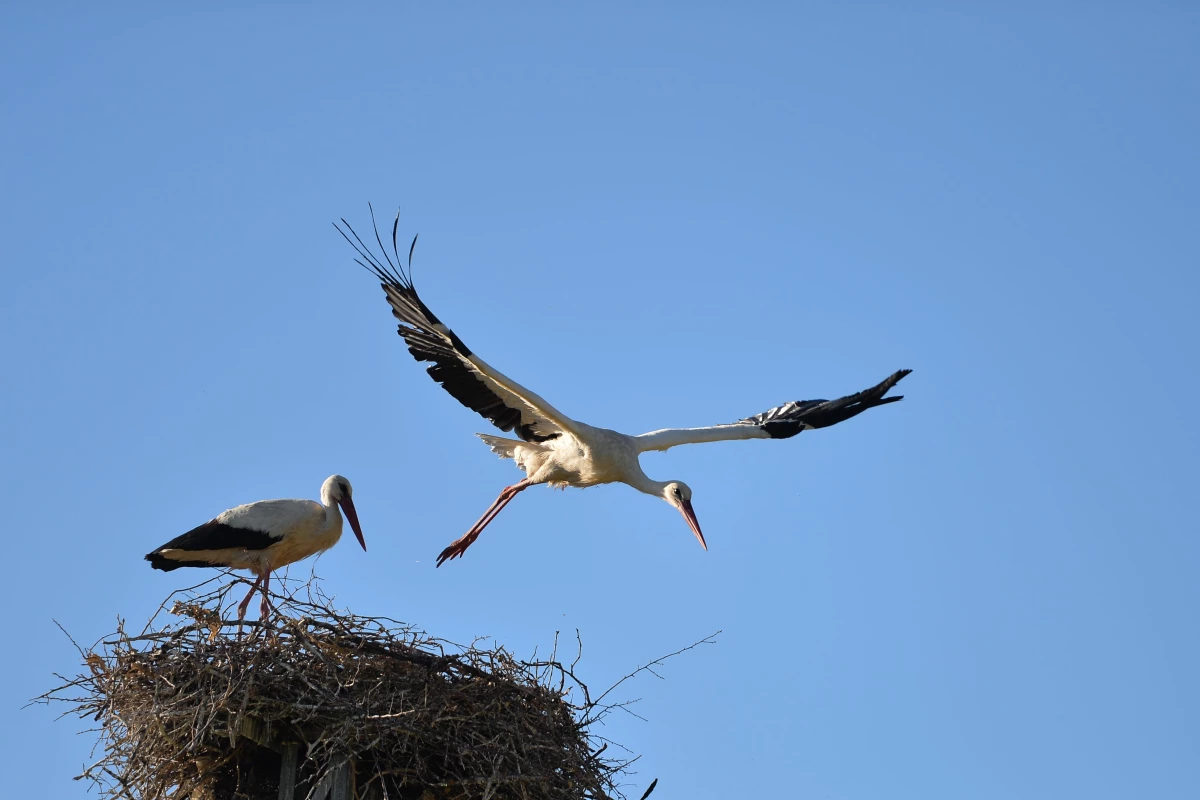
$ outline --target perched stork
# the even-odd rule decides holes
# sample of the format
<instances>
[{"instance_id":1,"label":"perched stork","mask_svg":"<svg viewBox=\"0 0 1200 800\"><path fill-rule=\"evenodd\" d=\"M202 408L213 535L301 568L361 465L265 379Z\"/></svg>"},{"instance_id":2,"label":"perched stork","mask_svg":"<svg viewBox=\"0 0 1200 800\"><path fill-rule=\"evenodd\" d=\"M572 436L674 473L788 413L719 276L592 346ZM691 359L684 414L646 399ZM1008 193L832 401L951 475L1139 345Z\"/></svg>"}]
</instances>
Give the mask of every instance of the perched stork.
<instances>
[{"instance_id":1,"label":"perched stork","mask_svg":"<svg viewBox=\"0 0 1200 800\"><path fill-rule=\"evenodd\" d=\"M692 505L692 491L683 481L655 481L640 469L639 454L685 444L744 439L785 439L806 430L831 426L876 406L898 401L902 396L884 397L885 393L912 370L899 370L872 388L835 400L794 401L736 422L700 428L659 430L634 437L569 419L539 396L489 366L431 312L418 295L411 280L411 263L416 236L408 252L409 272L404 271L397 244L398 215L392 231L394 263L375 228L378 256L364 243L344 218L335 227L358 253L357 262L379 278L409 351L419 361L433 362L426 372L459 402L483 416L503 432L514 431L517 440L484 434L477 434L499 457L512 458L527 478L507 487L468 532L441 551L436 564L462 556L483 530L518 493L531 486L548 483L553 488L586 487L615 482L624 483L641 492L658 497L679 511L703 548L708 549Z\"/></svg>"},{"instance_id":2,"label":"perched stork","mask_svg":"<svg viewBox=\"0 0 1200 800\"><path fill-rule=\"evenodd\" d=\"M272 571L331 548L341 537L343 522L338 506L344 511L362 548L366 548L352 496L352 488L346 477L331 475L321 486L321 503L303 499L282 499L261 501L237 506L222 513L213 519L173 539L145 556L153 568L168 571L183 567L221 567L250 570L257 578L250 591L238 607L239 623L244 617L249 603L256 589L261 592L261 617L266 621L270 607L268 596L269 578Z\"/></svg>"}]
</instances>

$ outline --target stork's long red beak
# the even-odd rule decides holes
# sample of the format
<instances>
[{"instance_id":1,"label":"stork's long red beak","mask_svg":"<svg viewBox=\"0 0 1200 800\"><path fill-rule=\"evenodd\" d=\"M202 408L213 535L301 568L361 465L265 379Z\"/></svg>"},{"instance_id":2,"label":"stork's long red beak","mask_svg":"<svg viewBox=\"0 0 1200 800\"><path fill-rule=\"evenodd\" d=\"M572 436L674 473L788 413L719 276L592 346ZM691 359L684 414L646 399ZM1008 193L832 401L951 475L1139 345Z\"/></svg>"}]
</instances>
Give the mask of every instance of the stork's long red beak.
<instances>
[{"instance_id":1,"label":"stork's long red beak","mask_svg":"<svg viewBox=\"0 0 1200 800\"><path fill-rule=\"evenodd\" d=\"M345 514L358 540L364 551L367 549L358 518L355 507L351 498L347 496L337 500Z\"/></svg>"},{"instance_id":2,"label":"stork's long red beak","mask_svg":"<svg viewBox=\"0 0 1200 800\"><path fill-rule=\"evenodd\" d=\"M694 511L691 504L690 500L683 500L680 508L681 512L689 526L703 548L707 551L707 546Z\"/></svg>"}]
</instances>

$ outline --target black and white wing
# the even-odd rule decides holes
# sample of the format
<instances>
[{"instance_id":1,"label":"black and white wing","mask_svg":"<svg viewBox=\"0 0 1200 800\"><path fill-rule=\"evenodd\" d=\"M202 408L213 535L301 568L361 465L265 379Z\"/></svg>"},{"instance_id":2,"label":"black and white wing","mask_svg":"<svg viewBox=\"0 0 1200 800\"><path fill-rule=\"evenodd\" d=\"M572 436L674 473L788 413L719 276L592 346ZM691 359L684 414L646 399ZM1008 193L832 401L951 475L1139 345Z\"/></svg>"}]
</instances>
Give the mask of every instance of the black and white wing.
<instances>
[{"instance_id":1,"label":"black and white wing","mask_svg":"<svg viewBox=\"0 0 1200 800\"><path fill-rule=\"evenodd\" d=\"M195 528L166 543L145 556L154 569L169 571L182 567L212 567L220 562L211 557L232 550L264 550L280 540L266 531L231 526L214 519Z\"/></svg>"},{"instance_id":2,"label":"black and white wing","mask_svg":"<svg viewBox=\"0 0 1200 800\"><path fill-rule=\"evenodd\" d=\"M409 271L405 272L398 255L397 238L398 214L391 233L395 262L388 256L376 226L375 235L383 259L377 257L343 218L344 231L335 222L335 226L362 258L355 260L379 278L395 317L399 320L398 333L405 341L411 354L419 361L433 362L427 373L459 402L481 415L502 431L514 431L523 441L538 442L555 438L563 432L574 430L572 422L537 395L508 378L475 355L455 333L439 321L419 297L411 281L411 260L416 236L409 251Z\"/></svg>"},{"instance_id":3,"label":"black and white wing","mask_svg":"<svg viewBox=\"0 0 1200 800\"><path fill-rule=\"evenodd\" d=\"M772 438L778 439L789 438L804 430L827 427L848 419L870 408L901 400L903 396L884 397L885 393L912 370L904 369L896 372L872 388L835 400L793 401L738 422L756 426Z\"/></svg>"},{"instance_id":4,"label":"black and white wing","mask_svg":"<svg viewBox=\"0 0 1200 800\"><path fill-rule=\"evenodd\" d=\"M896 372L875 386L860 392L834 400L794 401L733 423L700 428L659 430L635 437L639 451L663 450L683 444L746 439L783 439L792 437L805 430L831 426L857 415L870 408L901 400L903 396L883 397L891 388L912 371L905 369Z\"/></svg>"},{"instance_id":5,"label":"black and white wing","mask_svg":"<svg viewBox=\"0 0 1200 800\"><path fill-rule=\"evenodd\" d=\"M213 519L171 540L144 557L156 569L170 571L180 567L202 567L226 564L231 551L262 551L278 543L286 533L317 524L324 519L325 511L321 504L308 500L282 499L262 501L241 505L223 512Z\"/></svg>"}]
</instances>

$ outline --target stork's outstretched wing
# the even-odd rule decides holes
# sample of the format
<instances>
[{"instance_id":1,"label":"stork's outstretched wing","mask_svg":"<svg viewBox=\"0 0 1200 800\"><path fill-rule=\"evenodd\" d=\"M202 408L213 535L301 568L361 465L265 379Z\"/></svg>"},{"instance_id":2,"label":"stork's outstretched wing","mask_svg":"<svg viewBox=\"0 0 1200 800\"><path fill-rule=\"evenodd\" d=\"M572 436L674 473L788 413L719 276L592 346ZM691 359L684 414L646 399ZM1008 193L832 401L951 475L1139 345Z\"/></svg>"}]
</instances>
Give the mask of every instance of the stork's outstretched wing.
<instances>
[{"instance_id":1,"label":"stork's outstretched wing","mask_svg":"<svg viewBox=\"0 0 1200 800\"><path fill-rule=\"evenodd\" d=\"M395 317L399 320L398 333L405 341L411 354L419 361L433 362L427 373L463 405L477 412L502 431L514 431L523 441L538 442L558 437L563 431L573 431L573 423L540 397L494 369L471 351L459 337L435 316L418 296L411 279L411 260L416 241L415 236L408 254L409 269L406 273L399 256L397 243L398 213L392 231L394 261L387 254L377 228L372 210L372 222L380 249L377 257L343 218L344 230L335 223L335 227L358 253L357 262L379 278Z\"/></svg>"},{"instance_id":2,"label":"stork's outstretched wing","mask_svg":"<svg viewBox=\"0 0 1200 800\"><path fill-rule=\"evenodd\" d=\"M792 437L804 430L826 427L839 423L873 407L901 400L904 396L884 397L885 393L912 371L905 369L896 372L875 386L861 392L834 400L793 401L754 416L733 423L700 428L659 430L634 437L640 452L665 449L684 444L744 439L780 439Z\"/></svg>"}]
</instances>

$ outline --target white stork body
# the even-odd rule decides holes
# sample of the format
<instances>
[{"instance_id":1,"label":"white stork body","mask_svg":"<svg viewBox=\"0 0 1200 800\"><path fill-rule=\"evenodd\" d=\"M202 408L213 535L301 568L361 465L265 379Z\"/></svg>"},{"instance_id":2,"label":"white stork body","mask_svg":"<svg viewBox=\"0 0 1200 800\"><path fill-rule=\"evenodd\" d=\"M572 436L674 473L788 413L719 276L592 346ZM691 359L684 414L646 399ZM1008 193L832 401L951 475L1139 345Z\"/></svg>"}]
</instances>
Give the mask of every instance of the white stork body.
<instances>
[{"instance_id":1,"label":"white stork body","mask_svg":"<svg viewBox=\"0 0 1200 800\"><path fill-rule=\"evenodd\" d=\"M634 483L652 481L641 471L635 438L608 429L598 428L572 420L572 431L542 442L528 442L484 434L476 434L501 458L512 458L532 484L547 484L554 488L584 488L612 482Z\"/></svg>"},{"instance_id":2,"label":"white stork body","mask_svg":"<svg viewBox=\"0 0 1200 800\"><path fill-rule=\"evenodd\" d=\"M701 545L708 549L691 505L692 490L680 481L654 481L641 470L639 453L687 444L742 439L786 439L806 429L832 426L869 408L903 399L883 395L911 370L900 370L870 389L835 400L794 401L733 423L693 429L663 429L634 437L572 420L534 393L503 375L474 354L456 334L438 320L416 293L410 276L402 267L396 240L398 217L392 232L394 263L375 230L382 257L376 256L343 219L347 231L337 228L362 258L355 260L379 278L395 317L399 320L399 332L417 361L434 362L426 371L459 402L481 414L502 431L514 431L519 440L484 434L477 434L501 457L513 459L527 478L505 489L473 527L439 554L438 563L461 556L501 509L519 492L535 484L581 488L620 481L641 492L659 497L680 511ZM416 243L415 237L409 251L409 266Z\"/></svg>"},{"instance_id":3,"label":"white stork body","mask_svg":"<svg viewBox=\"0 0 1200 800\"><path fill-rule=\"evenodd\" d=\"M269 608L268 591L270 572L328 549L339 541L343 527L341 508L345 513L362 547L366 549L352 497L352 488L348 480L338 475L332 475L322 485L320 503L304 499L267 500L237 506L163 545L144 557L155 569L170 571L182 567L220 567L249 570L257 576L256 582L239 607L239 620L243 618L254 591L261 588L263 620L267 617Z\"/></svg>"}]
</instances>

